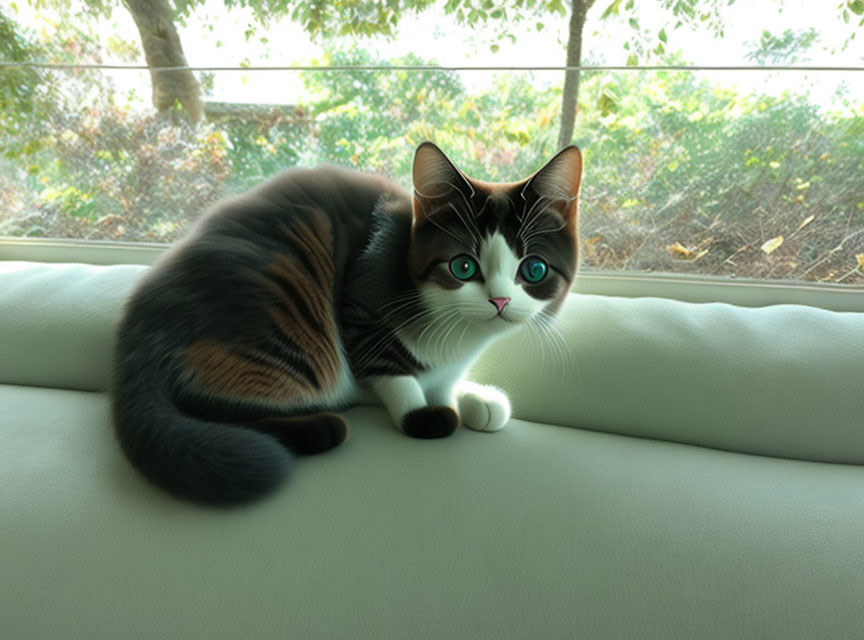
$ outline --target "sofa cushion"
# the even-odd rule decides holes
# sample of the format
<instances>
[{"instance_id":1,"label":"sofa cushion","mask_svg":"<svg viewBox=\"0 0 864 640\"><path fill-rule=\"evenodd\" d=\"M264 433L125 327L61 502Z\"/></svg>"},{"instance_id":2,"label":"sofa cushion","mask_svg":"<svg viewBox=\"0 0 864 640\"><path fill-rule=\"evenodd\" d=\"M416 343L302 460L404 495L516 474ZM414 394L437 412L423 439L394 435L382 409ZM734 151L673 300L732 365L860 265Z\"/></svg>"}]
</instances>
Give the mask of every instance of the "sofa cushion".
<instances>
[{"instance_id":1,"label":"sofa cushion","mask_svg":"<svg viewBox=\"0 0 864 640\"><path fill-rule=\"evenodd\" d=\"M123 302L137 279L147 268L139 265L95 266L79 264L49 264L0 261L0 383L91 390L106 388L109 380L114 343L114 330Z\"/></svg>"},{"instance_id":2,"label":"sofa cushion","mask_svg":"<svg viewBox=\"0 0 864 640\"><path fill-rule=\"evenodd\" d=\"M862 464L864 458L864 313L835 312L793 304L748 309L720 303L696 304L664 299L571 296L562 312L558 338L540 341L534 334L495 344L473 370L473 377L500 385L509 392L516 415L544 422L780 457Z\"/></svg>"},{"instance_id":3,"label":"sofa cushion","mask_svg":"<svg viewBox=\"0 0 864 640\"><path fill-rule=\"evenodd\" d=\"M556 337L530 331L504 339L490 349L473 370L472 377L502 387L510 394L517 418L781 457L860 464L864 462L864 357L864 314L827 311L811 307L787 305L748 309L724 304L695 304L659 299L571 295L561 312ZM0 382L88 390L106 389L109 379L114 326L126 295L147 267L124 265L101 267L0 262Z\"/></svg>"},{"instance_id":4,"label":"sofa cushion","mask_svg":"<svg viewBox=\"0 0 864 640\"><path fill-rule=\"evenodd\" d=\"M381 408L360 408L347 412L353 430L346 444L328 453L299 460L290 484L267 500L245 508L220 510L181 503L151 487L126 463L112 437L104 394L0 385L0 507L0 637L7 639L221 638L384 639L661 638L665 640L729 638L840 639L864 637L864 553L864 473L861 468L762 458L513 420L502 432L490 434L459 430L449 439L416 441L395 431Z\"/></svg>"}]
</instances>

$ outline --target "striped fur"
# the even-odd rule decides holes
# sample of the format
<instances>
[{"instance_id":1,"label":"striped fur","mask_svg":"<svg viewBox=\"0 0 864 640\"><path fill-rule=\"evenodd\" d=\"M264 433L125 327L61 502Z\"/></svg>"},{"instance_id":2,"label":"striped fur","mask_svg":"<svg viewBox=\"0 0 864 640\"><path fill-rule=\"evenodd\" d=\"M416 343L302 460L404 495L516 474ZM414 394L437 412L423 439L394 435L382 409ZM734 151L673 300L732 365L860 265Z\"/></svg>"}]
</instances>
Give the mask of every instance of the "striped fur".
<instances>
[{"instance_id":1,"label":"striped fur","mask_svg":"<svg viewBox=\"0 0 864 640\"><path fill-rule=\"evenodd\" d=\"M335 411L376 396L389 409L397 427L416 437L442 437L456 428L457 383L486 344L520 325L552 316L569 288L576 267L576 204L582 162L575 147L564 150L534 176L520 183L490 185L463 176L434 144L423 143L415 156L413 196L381 177L330 167L286 171L243 195L218 203L147 275L128 301L119 330L112 408L116 433L127 457L149 480L178 497L214 503L241 503L266 494L283 482L293 455L320 452L341 443L349 427ZM519 262L527 256L543 256L550 274L538 284L519 280ZM471 282L457 280L447 266L454 255L475 255L481 268ZM502 311L488 302L508 299Z\"/></svg>"}]
</instances>

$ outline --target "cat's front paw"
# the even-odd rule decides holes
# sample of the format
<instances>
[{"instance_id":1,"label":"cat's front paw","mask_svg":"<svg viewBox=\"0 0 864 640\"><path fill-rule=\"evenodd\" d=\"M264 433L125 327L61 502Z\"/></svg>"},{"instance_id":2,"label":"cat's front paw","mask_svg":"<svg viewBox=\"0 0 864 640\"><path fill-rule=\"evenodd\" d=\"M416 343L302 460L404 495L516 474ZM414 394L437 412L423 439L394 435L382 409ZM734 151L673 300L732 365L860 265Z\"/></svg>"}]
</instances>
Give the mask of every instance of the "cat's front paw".
<instances>
[{"instance_id":1,"label":"cat's front paw","mask_svg":"<svg viewBox=\"0 0 864 640\"><path fill-rule=\"evenodd\" d=\"M471 383L464 383L458 394L458 404L459 414L465 426L476 431L492 432L500 430L511 417L511 407L508 397L500 390L493 387Z\"/></svg>"},{"instance_id":2,"label":"cat's front paw","mask_svg":"<svg viewBox=\"0 0 864 640\"><path fill-rule=\"evenodd\" d=\"M451 407L445 406L427 406L412 411L405 415L402 421L402 430L405 434L415 438L430 439L446 437L452 434L459 425L459 417Z\"/></svg>"}]
</instances>

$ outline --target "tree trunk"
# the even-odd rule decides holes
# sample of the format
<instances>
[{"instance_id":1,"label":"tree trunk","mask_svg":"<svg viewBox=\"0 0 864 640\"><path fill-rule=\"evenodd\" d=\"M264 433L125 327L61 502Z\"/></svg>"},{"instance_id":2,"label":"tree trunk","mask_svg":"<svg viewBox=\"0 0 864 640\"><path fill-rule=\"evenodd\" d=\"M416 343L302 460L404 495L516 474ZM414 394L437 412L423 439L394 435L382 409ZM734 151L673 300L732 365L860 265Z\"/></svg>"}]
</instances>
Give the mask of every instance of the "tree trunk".
<instances>
[{"instance_id":1,"label":"tree trunk","mask_svg":"<svg viewBox=\"0 0 864 640\"><path fill-rule=\"evenodd\" d=\"M123 0L132 15L139 32L147 64L150 69L152 88L152 103L159 113L164 113L174 107L177 100L189 114L193 122L198 122L203 114L199 83L192 72L188 70L157 70L156 67L186 67L187 63L169 4L167 0Z\"/></svg>"},{"instance_id":2,"label":"tree trunk","mask_svg":"<svg viewBox=\"0 0 864 640\"><path fill-rule=\"evenodd\" d=\"M572 143L577 106L580 78L580 70L566 70L563 93L558 145L560 149ZM583 31L588 11L596 0L572 0L566 63L567 67L578 67L581 62L581 55Z\"/></svg>"}]
</instances>

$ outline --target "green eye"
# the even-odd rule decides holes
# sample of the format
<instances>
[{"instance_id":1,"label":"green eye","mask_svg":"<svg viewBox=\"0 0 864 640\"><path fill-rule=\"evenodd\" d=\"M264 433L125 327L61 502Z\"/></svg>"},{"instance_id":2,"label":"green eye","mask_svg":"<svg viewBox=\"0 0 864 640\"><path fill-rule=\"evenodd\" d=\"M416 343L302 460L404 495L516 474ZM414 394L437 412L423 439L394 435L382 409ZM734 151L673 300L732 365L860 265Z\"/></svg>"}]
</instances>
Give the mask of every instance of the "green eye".
<instances>
[{"instance_id":1,"label":"green eye","mask_svg":"<svg viewBox=\"0 0 864 640\"><path fill-rule=\"evenodd\" d=\"M478 271L478 265L475 259L468 255L460 255L453 258L449 263L449 267L452 274L459 280L470 280Z\"/></svg>"},{"instance_id":2,"label":"green eye","mask_svg":"<svg viewBox=\"0 0 864 640\"><path fill-rule=\"evenodd\" d=\"M523 280L529 283L538 283L544 279L548 272L548 266L546 262L540 258L534 257L529 257L522 261L519 268L519 272Z\"/></svg>"}]
</instances>

